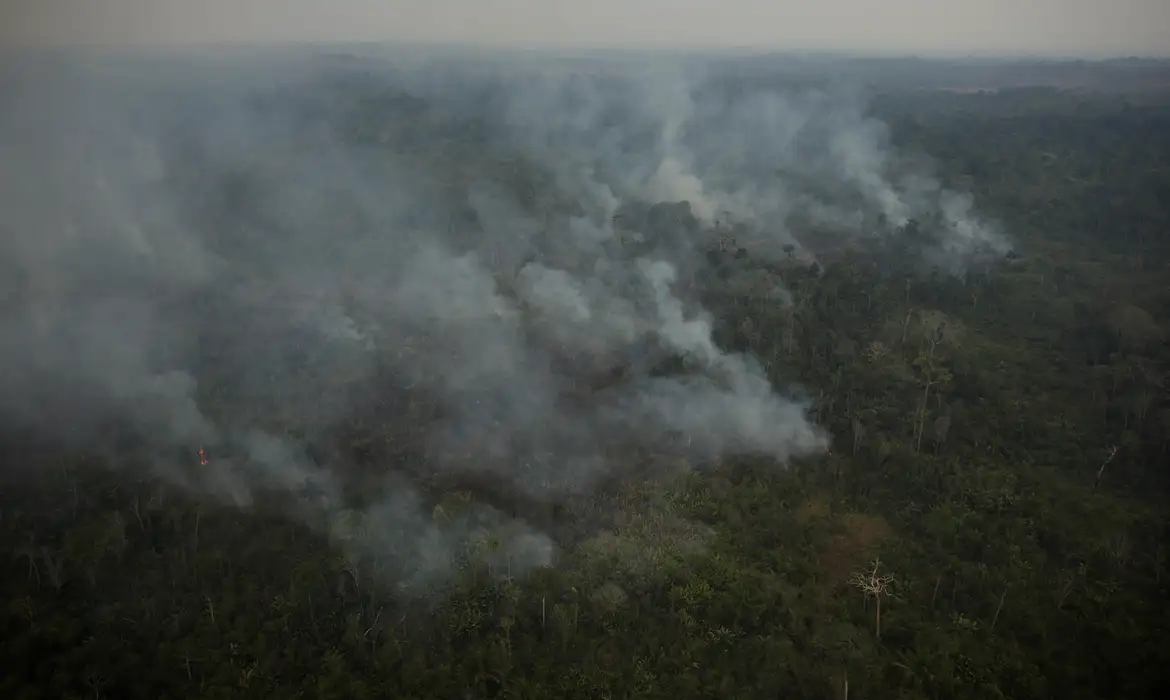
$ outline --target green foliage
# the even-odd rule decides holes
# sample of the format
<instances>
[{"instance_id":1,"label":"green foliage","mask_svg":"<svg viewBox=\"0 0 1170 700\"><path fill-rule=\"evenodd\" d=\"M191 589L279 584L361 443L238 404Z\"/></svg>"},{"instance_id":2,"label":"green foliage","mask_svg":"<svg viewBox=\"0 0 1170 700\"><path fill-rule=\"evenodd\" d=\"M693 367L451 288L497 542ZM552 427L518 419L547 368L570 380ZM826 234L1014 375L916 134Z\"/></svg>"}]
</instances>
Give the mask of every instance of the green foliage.
<instances>
[{"instance_id":1,"label":"green foliage","mask_svg":"<svg viewBox=\"0 0 1170 700\"><path fill-rule=\"evenodd\" d=\"M901 143L938 154L944 180L971 183L981 205L1022 240L1023 258L955 282L912 271L889 249L838 253L820 278L786 265L738 255L703 293L719 320L719 342L757 355L778 385L797 380L810 390L815 418L836 436L832 453L783 469L745 459L676 481L664 499L625 485L626 519L572 544L559 567L519 578L488 576L468 557L445 595L426 605L401 601L321 536L258 507L248 512L209 505L155 483L130 484L70 462L41 465L39 483L5 486L0 507L4 561L0 696L7 698L570 698L809 697L932 698L1152 697L1164 687L1170 662L1165 494L1170 473L1166 278L1170 270L1168 118L1154 106L1126 110L1111 99L1045 93L939 97L934 110L918 95L883 99ZM895 581L881 601L881 636L874 635L874 600L849 583L878 557ZM539 199L543 176L515 162L500 165L508 181ZM472 495L455 489L436 498L435 521L458 517ZM355 429L354 452L394 448L373 424ZM382 132L378 124L355 124L358 136L408 144L411 134ZM357 537L368 523L347 512L336 525L334 538ZM644 211L646 217L686 220L685 206ZM768 296L778 277L793 294L792 308ZM472 149L476 134L452 133L450 148ZM467 541L469 549L494 546L486 530Z\"/></svg>"}]
</instances>

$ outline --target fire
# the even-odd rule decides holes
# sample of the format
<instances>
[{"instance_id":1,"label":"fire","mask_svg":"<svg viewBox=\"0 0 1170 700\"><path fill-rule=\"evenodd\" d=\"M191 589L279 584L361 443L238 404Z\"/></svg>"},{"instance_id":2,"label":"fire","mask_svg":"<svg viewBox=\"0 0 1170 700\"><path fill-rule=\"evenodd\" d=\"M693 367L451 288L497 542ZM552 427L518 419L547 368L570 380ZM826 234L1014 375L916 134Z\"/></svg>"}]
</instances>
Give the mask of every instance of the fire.
<instances>
[{"instance_id":1,"label":"fire","mask_svg":"<svg viewBox=\"0 0 1170 700\"><path fill-rule=\"evenodd\" d=\"M200 465L208 465L209 461L206 452L203 448L199 448L198 452L199 460Z\"/></svg>"}]
</instances>

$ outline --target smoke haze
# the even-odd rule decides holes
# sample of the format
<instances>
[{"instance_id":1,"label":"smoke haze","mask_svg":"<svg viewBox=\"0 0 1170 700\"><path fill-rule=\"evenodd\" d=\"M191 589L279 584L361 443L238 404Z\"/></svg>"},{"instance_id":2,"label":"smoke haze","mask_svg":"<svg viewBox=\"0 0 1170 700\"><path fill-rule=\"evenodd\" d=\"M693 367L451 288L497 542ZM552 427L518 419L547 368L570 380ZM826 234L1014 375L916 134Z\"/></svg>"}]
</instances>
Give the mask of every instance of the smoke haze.
<instances>
[{"instance_id":1,"label":"smoke haze","mask_svg":"<svg viewBox=\"0 0 1170 700\"><path fill-rule=\"evenodd\" d=\"M448 576L459 557L475 557L515 571L553 564L569 523L530 505L588 496L641 471L639 454L667 454L697 469L736 455L765 455L779 466L826 449L828 436L807 418L804 404L777 391L757 358L725 352L713 339L713 320L697 299L710 251L736 225L755 256L816 261L819 229L847 237L898 238L912 222L929 232L916 255L955 274L1009 251L1009 239L977 215L969 196L943 190L919 160L895 152L881 123L866 117L862 98L848 91L772 86L693 62L580 62L382 58L341 66L308 57L126 60L109 57L86 63L25 63L6 70L7 95L0 111L0 210L4 341L0 351L0 414L6 432L107 453L110 463L151 473L243 507L267 493L404 590L421 591ZM425 484L437 479L477 485L500 495L455 509L436 504ZM358 427L384 435L386 445L349 449ZM777 305L793 303L783 287L770 291Z\"/></svg>"},{"instance_id":2,"label":"smoke haze","mask_svg":"<svg viewBox=\"0 0 1170 700\"><path fill-rule=\"evenodd\" d=\"M912 53L941 52L1101 55L1167 54L1170 50L1170 6L1161 0L1030 0L1024 3L1007 0L937 0L927 5L916 0L822 0L816 3L775 0L596 0L588 3L539 0L334 0L324 3L307 0L206 0L198 4L173 0L42 0L19 3L9 0L0 4L0 42L126 45L165 45L225 42L320 41L406 41L505 46L606 46L744 47Z\"/></svg>"}]
</instances>

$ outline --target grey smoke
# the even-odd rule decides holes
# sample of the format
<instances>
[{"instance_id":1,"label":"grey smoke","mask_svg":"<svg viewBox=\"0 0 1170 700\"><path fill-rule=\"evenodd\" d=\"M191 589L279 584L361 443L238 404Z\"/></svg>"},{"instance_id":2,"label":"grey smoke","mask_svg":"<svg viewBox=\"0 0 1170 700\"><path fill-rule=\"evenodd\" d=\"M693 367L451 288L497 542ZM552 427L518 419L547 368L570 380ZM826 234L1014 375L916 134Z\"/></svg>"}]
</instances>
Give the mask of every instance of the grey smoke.
<instances>
[{"instance_id":1,"label":"grey smoke","mask_svg":"<svg viewBox=\"0 0 1170 700\"><path fill-rule=\"evenodd\" d=\"M556 561L554 537L523 517L483 503L456 510L433 507L402 465L378 465L383 477L355 502L346 458L314 445L344 429L368 406L407 391L412 398L393 419L419 433L417 462L439 476L489 478L516 495L539 501L586 495L635 466L613 454L647 448L681 455L697 467L736 454L767 454L779 464L824 450L828 437L805 417L804 403L777 393L754 358L727 353L713 341L711 317L679 288L701 260L707 232L724 216L750 225L760 254L784 258L783 244L801 245L801 220L866 234L879 213L896 226L914 217L942 221L932 255L957 272L974 253L1007 250L1007 240L976 218L969 198L945 191L925 172L898 173L899 158L856 100L821 92L726 88L712 71L667 64L560 66L548 62L371 64L368 76L337 76L308 61L217 64L197 61L113 62L67 71L9 70L14 95L0 110L0 236L4 340L0 352L0 416L4 428L108 451L114 464L144 462L163 477L245 507L261 493L285 494L291 512L324 531L373 573L412 591L428 590L467 558L515 573ZM679 228L630 253L613 222L623 203L688 202L699 226ZM415 116L354 102L373 85L375 95L410 94ZM681 357L687 372L663 377L653 369L668 357ZM109 442L113 434L136 446L130 461ZM793 303L783 287L764 291L779 304ZM211 465L195 463L198 447L210 449ZM376 130L369 140L353 136L360 127Z\"/></svg>"},{"instance_id":2,"label":"grey smoke","mask_svg":"<svg viewBox=\"0 0 1170 700\"><path fill-rule=\"evenodd\" d=\"M534 72L515 67L502 82L508 95L500 120L507 125L517 147L550 164L564 184L580 194L603 193L602 202L630 197L650 201L688 201L695 216L710 225L722 214L753 223L776 251L785 243L799 244L806 232L792 227L799 222L846 230L858 235L882 235L916 220L941 220L932 257L958 275L976 255L1002 256L1011 249L1010 241L994 223L979 218L964 195L945 190L924 164L892 148L885 124L865 114L865 102L856 91L843 88L788 88L745 81L741 76L686 65L594 67L587 80L576 68L545 65ZM874 224L880 214L886 226Z\"/></svg>"}]
</instances>

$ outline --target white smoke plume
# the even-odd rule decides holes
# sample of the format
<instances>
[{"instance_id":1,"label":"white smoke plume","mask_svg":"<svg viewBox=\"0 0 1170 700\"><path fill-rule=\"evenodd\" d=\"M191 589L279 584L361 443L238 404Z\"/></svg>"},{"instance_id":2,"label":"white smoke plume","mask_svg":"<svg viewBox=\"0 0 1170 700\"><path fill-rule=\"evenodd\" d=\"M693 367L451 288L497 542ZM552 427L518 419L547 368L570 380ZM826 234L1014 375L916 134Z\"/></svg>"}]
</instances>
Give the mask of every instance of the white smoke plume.
<instances>
[{"instance_id":1,"label":"white smoke plume","mask_svg":"<svg viewBox=\"0 0 1170 700\"><path fill-rule=\"evenodd\" d=\"M866 236L889 235L912 221L938 223L931 232L938 243L929 253L931 259L959 275L976 256L1001 257L1011 249L1010 241L995 224L978 218L965 195L945 190L927 169L891 146L885 124L867 115L864 102L855 90L759 85L717 68L653 64L597 69L586 79L575 66L544 65L530 72L515 66L499 82L506 86L498 120L507 126L516 146L552 167L566 186L579 193L599 191L649 201L688 201L695 216L709 226L723 214L751 224L777 251L783 243L800 244L818 226Z\"/></svg>"}]
</instances>

